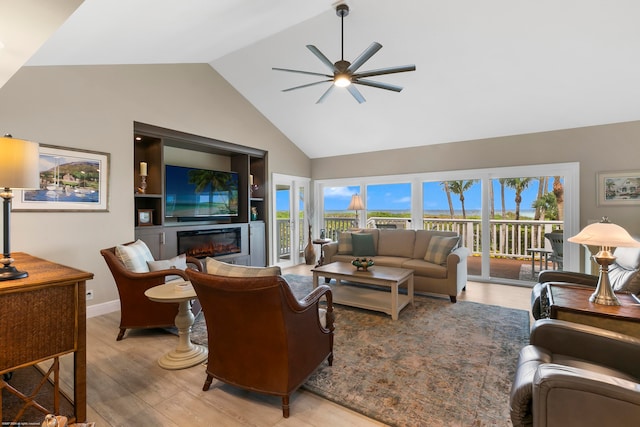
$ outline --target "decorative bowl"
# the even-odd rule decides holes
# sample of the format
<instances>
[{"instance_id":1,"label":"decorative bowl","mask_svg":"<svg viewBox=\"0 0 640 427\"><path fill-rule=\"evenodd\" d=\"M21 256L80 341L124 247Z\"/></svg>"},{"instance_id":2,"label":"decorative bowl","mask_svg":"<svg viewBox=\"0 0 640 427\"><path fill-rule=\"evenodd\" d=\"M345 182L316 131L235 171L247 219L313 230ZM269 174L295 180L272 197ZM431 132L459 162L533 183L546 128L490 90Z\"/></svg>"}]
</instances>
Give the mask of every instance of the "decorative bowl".
<instances>
[{"instance_id":1,"label":"decorative bowl","mask_svg":"<svg viewBox=\"0 0 640 427\"><path fill-rule=\"evenodd\" d=\"M352 261L352 265L354 265L357 269L357 271L367 271L369 267L373 266L375 264L374 263L373 259L361 258L357 258Z\"/></svg>"}]
</instances>

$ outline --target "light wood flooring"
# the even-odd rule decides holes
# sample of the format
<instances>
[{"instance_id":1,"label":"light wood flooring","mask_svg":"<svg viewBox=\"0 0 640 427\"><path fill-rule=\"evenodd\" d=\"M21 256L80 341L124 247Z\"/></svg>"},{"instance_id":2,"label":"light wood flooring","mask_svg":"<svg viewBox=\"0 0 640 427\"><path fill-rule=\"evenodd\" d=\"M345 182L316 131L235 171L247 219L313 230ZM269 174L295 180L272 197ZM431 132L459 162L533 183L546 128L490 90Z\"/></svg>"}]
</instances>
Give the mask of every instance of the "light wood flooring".
<instances>
[{"instance_id":1,"label":"light wood flooring","mask_svg":"<svg viewBox=\"0 0 640 427\"><path fill-rule=\"evenodd\" d=\"M87 340L88 346L87 367L88 421L95 421L97 427L118 426L332 426L378 426L382 424L302 390L291 397L291 416L287 419L282 417L280 398L245 392L215 381L209 391L203 393L202 388L206 375L203 365L181 370L171 371L160 368L155 360L176 345L177 337L158 331L129 332L121 342L115 340L118 330L119 312L87 319ZM466 291L458 299L529 310L529 288L469 282ZM288 269L283 273L311 275L309 266L304 265ZM69 372L72 360L66 355L62 362L62 370Z\"/></svg>"}]
</instances>

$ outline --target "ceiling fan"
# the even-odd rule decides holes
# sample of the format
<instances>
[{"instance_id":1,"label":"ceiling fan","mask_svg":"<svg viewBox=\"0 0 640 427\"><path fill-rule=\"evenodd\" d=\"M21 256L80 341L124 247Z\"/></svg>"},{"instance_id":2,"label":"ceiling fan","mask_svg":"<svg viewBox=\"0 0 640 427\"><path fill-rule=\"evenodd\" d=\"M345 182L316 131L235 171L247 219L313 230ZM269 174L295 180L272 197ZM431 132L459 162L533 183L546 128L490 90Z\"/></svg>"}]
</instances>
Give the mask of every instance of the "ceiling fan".
<instances>
[{"instance_id":1,"label":"ceiling fan","mask_svg":"<svg viewBox=\"0 0 640 427\"><path fill-rule=\"evenodd\" d=\"M404 88L399 86L365 79L369 77L417 70L415 65L410 65L384 68L362 72L356 72L360 67L382 48L381 44L374 42L357 57L352 63L344 60L344 19L349 13L349 7L345 4L338 4L336 8L336 13L341 19L341 60L333 63L317 48L311 44L306 46L318 59L330 69L333 74L329 74L273 67L274 70L325 77L329 79L289 88L282 91L285 92L308 87L328 82L333 82L316 103L322 103L335 87L345 87L358 102L362 103L366 101L362 94L354 85L356 84L399 92Z\"/></svg>"}]
</instances>

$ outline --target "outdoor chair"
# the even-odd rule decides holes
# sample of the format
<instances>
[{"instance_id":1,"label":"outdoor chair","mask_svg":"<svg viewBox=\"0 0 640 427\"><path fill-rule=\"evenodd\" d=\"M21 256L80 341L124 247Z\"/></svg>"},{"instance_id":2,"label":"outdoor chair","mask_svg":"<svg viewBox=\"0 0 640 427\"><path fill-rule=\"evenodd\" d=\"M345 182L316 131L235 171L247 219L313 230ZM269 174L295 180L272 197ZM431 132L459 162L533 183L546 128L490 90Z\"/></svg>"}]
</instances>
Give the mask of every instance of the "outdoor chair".
<instances>
[{"instance_id":1,"label":"outdoor chair","mask_svg":"<svg viewBox=\"0 0 640 427\"><path fill-rule=\"evenodd\" d=\"M552 261L553 269L556 270L563 270L563 234L560 230L555 232L545 233L545 238L549 240L553 253L549 255L548 259Z\"/></svg>"},{"instance_id":2,"label":"outdoor chair","mask_svg":"<svg viewBox=\"0 0 640 427\"><path fill-rule=\"evenodd\" d=\"M208 391L214 378L225 383L252 391L281 397L283 416L289 417L289 398L326 359L331 366L333 361L333 310L331 289L325 285L319 286L301 300L297 300L285 279L280 275L256 276L260 269L246 266L245 271L254 277L225 276L203 273L192 270L186 271L202 306L207 328L209 352L203 391ZM320 299L326 299L326 310L322 326Z\"/></svg>"},{"instance_id":3,"label":"outdoor chair","mask_svg":"<svg viewBox=\"0 0 640 427\"><path fill-rule=\"evenodd\" d=\"M100 250L112 274L116 284L119 296L121 317L117 341L122 340L127 329L175 327L175 318L178 313L178 303L162 303L152 301L143 293L148 289L165 283L166 279L177 278L188 280L184 271L176 268L162 269L157 271L137 272L131 271L116 254L116 246ZM187 257L186 262L190 268L202 270L202 263L196 258ZM200 312L200 304L195 300L191 309L195 317ZM123 246L130 246L138 242L130 242Z\"/></svg>"}]
</instances>

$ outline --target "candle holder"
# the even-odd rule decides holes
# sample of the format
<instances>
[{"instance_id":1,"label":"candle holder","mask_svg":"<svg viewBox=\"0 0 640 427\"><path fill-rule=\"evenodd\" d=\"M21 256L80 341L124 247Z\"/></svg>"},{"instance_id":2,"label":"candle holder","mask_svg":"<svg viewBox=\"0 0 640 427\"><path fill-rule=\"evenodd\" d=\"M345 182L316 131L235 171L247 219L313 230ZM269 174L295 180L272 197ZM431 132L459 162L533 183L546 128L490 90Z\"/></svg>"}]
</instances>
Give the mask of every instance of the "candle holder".
<instances>
[{"instance_id":1,"label":"candle holder","mask_svg":"<svg viewBox=\"0 0 640 427\"><path fill-rule=\"evenodd\" d=\"M141 175L140 178L141 178L141 182L139 187L138 188L138 192L141 194L145 194L146 192L147 186L146 177L148 176L144 175Z\"/></svg>"},{"instance_id":2,"label":"candle holder","mask_svg":"<svg viewBox=\"0 0 640 427\"><path fill-rule=\"evenodd\" d=\"M251 184L250 187L251 195L253 196L257 191L259 187L258 184Z\"/></svg>"}]
</instances>

